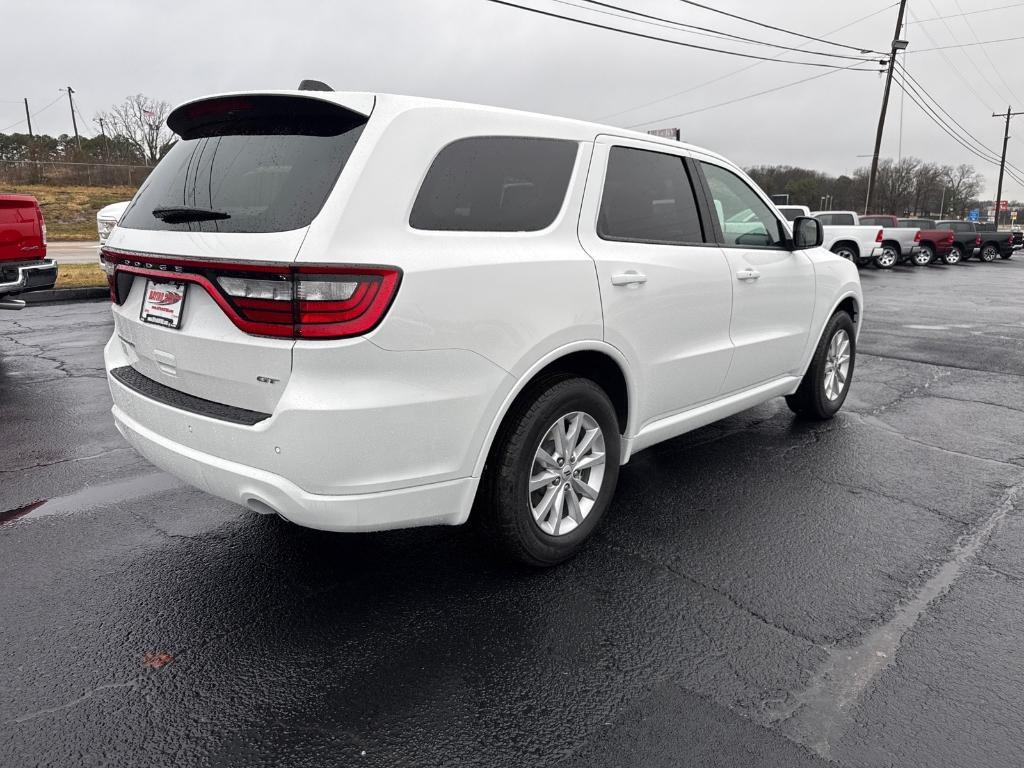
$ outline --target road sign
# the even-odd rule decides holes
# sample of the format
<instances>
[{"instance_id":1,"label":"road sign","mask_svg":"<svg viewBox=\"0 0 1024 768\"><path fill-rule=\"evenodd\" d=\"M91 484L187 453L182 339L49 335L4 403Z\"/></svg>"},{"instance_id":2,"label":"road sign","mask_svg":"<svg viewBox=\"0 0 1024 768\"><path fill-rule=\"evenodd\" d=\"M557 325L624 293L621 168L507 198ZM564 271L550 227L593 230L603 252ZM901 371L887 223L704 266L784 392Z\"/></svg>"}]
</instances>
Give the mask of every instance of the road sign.
<instances>
[{"instance_id":1,"label":"road sign","mask_svg":"<svg viewBox=\"0 0 1024 768\"><path fill-rule=\"evenodd\" d=\"M979 221L980 215L979 209L971 209L968 216L969 220L974 221Z\"/></svg>"},{"instance_id":2,"label":"road sign","mask_svg":"<svg viewBox=\"0 0 1024 768\"><path fill-rule=\"evenodd\" d=\"M1000 200L999 203L999 212L1005 212L1009 210L1009 205L1007 200Z\"/></svg>"}]
</instances>

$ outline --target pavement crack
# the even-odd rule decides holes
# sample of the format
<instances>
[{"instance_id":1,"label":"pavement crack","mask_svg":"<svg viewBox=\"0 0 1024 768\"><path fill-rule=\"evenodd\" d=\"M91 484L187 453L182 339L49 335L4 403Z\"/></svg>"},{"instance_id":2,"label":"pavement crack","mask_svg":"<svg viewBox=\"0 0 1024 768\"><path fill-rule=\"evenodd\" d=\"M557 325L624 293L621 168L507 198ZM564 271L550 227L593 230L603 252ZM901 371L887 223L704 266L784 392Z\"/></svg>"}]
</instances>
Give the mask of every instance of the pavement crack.
<instances>
[{"instance_id":1,"label":"pavement crack","mask_svg":"<svg viewBox=\"0 0 1024 768\"><path fill-rule=\"evenodd\" d=\"M724 599L736 608L765 625L778 632L803 641L820 648L823 647L820 642L793 629L777 623L765 615L745 605L727 591L698 579L671 564L656 560L622 546L604 538L605 546L639 560L647 564L665 571L677 578L684 580L699 588L713 593Z\"/></svg>"},{"instance_id":2,"label":"pavement crack","mask_svg":"<svg viewBox=\"0 0 1024 768\"><path fill-rule=\"evenodd\" d=\"M69 463L85 461L103 457L113 453L134 450L127 446L112 448L98 453L84 456L67 458L48 462L42 462L9 469L4 469L0 470L0 475L17 473Z\"/></svg>"},{"instance_id":3,"label":"pavement crack","mask_svg":"<svg viewBox=\"0 0 1024 768\"><path fill-rule=\"evenodd\" d=\"M42 717L72 708L90 699L96 694L103 691L115 689L134 689L138 687L139 681L135 680L130 682L103 684L96 687L67 703L43 709L14 718L12 722L16 724L21 724Z\"/></svg>"},{"instance_id":4,"label":"pavement crack","mask_svg":"<svg viewBox=\"0 0 1024 768\"><path fill-rule=\"evenodd\" d=\"M943 597L957 581L966 567L974 562L978 552L991 538L996 529L1024 496L1024 479L1007 490L991 515L972 531L960 537L948 556L917 589L911 597L899 604L891 618L868 634L856 646L834 646L829 651L829 656L804 689L792 693L786 705L766 709L765 714L769 724L780 724L791 738L826 759L831 759L831 751L851 722L853 711L863 692L894 660L906 635L935 601Z\"/></svg>"}]
</instances>

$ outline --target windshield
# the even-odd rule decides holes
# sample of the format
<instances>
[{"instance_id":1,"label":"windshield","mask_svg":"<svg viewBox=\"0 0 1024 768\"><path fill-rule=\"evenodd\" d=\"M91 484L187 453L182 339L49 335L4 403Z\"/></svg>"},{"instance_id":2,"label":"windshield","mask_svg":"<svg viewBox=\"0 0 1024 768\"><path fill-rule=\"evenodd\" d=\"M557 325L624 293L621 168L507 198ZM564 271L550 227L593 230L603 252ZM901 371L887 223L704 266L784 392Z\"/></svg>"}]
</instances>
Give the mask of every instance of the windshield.
<instances>
[{"instance_id":1,"label":"windshield","mask_svg":"<svg viewBox=\"0 0 1024 768\"><path fill-rule=\"evenodd\" d=\"M151 174L119 225L130 229L240 233L263 233L293 230L307 226L320 211L357 142L367 118L336 105L300 97L260 96L199 102L173 112L167 123L182 135Z\"/></svg>"}]
</instances>

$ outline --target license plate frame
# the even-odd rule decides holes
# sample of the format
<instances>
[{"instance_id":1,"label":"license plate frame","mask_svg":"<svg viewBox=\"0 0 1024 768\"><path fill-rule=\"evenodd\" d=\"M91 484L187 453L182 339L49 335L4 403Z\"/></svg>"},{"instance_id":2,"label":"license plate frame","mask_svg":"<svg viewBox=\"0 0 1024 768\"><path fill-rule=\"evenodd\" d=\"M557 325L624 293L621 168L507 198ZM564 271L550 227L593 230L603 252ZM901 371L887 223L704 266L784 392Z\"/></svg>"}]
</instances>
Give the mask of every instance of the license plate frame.
<instances>
[{"instance_id":1,"label":"license plate frame","mask_svg":"<svg viewBox=\"0 0 1024 768\"><path fill-rule=\"evenodd\" d=\"M187 293L188 283L184 281L162 280L147 278L140 313L140 318L143 322L177 330L181 328L183 309Z\"/></svg>"}]
</instances>

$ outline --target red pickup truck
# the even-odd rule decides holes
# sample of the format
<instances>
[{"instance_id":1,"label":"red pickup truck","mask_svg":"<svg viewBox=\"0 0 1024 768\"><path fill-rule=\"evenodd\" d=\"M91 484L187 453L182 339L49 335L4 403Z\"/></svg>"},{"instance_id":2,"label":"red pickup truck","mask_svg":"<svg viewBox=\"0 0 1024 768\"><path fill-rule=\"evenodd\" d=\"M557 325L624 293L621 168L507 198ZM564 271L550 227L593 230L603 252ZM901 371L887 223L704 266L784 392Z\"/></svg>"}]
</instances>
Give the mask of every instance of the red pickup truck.
<instances>
[{"instance_id":1,"label":"red pickup truck","mask_svg":"<svg viewBox=\"0 0 1024 768\"><path fill-rule=\"evenodd\" d=\"M10 297L29 291L53 288L57 275L57 266L54 261L46 259L46 227L41 210L35 198L27 195L0 194L0 309L16 310L24 307L26 302Z\"/></svg>"}]
</instances>

